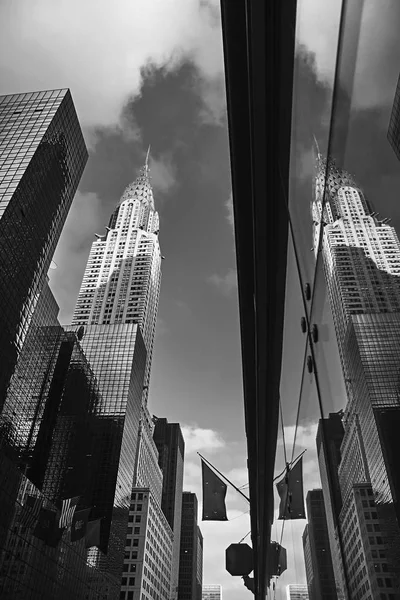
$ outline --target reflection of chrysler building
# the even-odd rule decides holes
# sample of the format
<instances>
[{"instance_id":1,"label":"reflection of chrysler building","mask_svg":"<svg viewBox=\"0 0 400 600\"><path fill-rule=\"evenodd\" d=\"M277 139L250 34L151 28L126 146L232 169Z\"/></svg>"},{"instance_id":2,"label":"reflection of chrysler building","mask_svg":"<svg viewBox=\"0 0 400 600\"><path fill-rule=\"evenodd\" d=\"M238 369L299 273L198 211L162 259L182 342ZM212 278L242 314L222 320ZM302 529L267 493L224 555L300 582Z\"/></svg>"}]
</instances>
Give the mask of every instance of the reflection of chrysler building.
<instances>
[{"instance_id":1,"label":"reflection of chrysler building","mask_svg":"<svg viewBox=\"0 0 400 600\"><path fill-rule=\"evenodd\" d=\"M317 253L321 221L323 225L322 251L324 256L324 266L341 355L344 338L350 315L400 312L400 243L394 228L386 223L390 219L378 220L377 213L371 211L361 190L347 172L338 169L331 159L328 163L319 156L312 215L314 224L314 248ZM323 201L324 202L323 219L321 219Z\"/></svg>"},{"instance_id":2,"label":"reflection of chrysler building","mask_svg":"<svg viewBox=\"0 0 400 600\"><path fill-rule=\"evenodd\" d=\"M319 154L312 212L314 227L314 246L316 254L321 250L325 275L348 398L343 420L344 440L341 445L341 463L339 469L340 487L343 505L339 519L343 535L344 560L347 565L348 584L351 590L350 598L364 586L365 590L372 589L372 597L380 597L380 564L375 570L369 556L384 556L385 582L397 592L389 596L400 599L400 533L398 509L394 499L399 497L399 485L390 455L398 443L387 425L400 420L400 244L396 231L388 223L389 219L378 219L378 213L372 211L362 191L349 173L337 168L333 160L325 161ZM361 531L373 532L356 539L355 528L347 526L356 512ZM364 517L369 520L375 519L375 523L369 523L368 529L361 527ZM357 504L360 495L368 495L368 488L372 496ZM365 571L361 578L357 574L357 564ZM336 551L331 539L332 554ZM351 545L355 539L356 551Z\"/></svg>"},{"instance_id":3,"label":"reflection of chrysler building","mask_svg":"<svg viewBox=\"0 0 400 600\"><path fill-rule=\"evenodd\" d=\"M104 235L96 234L96 239L92 245L73 318L73 325L100 324L138 323L140 327L148 355L145 383L148 384L158 308L161 274L161 256L158 238L159 226L158 214L155 210L148 165L148 151L145 164L136 180L127 187L111 217L109 225Z\"/></svg>"}]
</instances>

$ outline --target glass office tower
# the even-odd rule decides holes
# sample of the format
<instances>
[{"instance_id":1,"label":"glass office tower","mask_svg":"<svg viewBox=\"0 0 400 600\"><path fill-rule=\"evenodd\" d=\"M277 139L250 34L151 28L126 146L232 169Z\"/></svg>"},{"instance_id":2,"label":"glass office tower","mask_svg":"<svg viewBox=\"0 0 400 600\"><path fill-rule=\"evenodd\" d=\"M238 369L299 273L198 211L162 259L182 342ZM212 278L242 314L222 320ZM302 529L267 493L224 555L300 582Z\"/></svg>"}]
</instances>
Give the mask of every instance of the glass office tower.
<instances>
[{"instance_id":1,"label":"glass office tower","mask_svg":"<svg viewBox=\"0 0 400 600\"><path fill-rule=\"evenodd\" d=\"M179 573L178 600L201 600L202 592L202 536L197 524L198 503L196 494L189 492L183 492L182 497L182 512L181 531L180 550Z\"/></svg>"},{"instance_id":2,"label":"glass office tower","mask_svg":"<svg viewBox=\"0 0 400 600\"><path fill-rule=\"evenodd\" d=\"M306 500L308 524L303 535L303 546L305 558L306 570L309 598L311 600L318 600L323 597L326 600L337 600L336 586L333 569L329 540L323 493L322 489L315 489L308 492Z\"/></svg>"},{"instance_id":3,"label":"glass office tower","mask_svg":"<svg viewBox=\"0 0 400 600\"><path fill-rule=\"evenodd\" d=\"M66 89L5 96L0 96L0 281L8 283L0 288L0 410L3 406L10 380L27 333L54 252L74 195L87 160L87 152L70 92Z\"/></svg>"},{"instance_id":4,"label":"glass office tower","mask_svg":"<svg viewBox=\"0 0 400 600\"><path fill-rule=\"evenodd\" d=\"M400 160L400 75L399 77L395 93L389 125L387 137L398 159Z\"/></svg>"},{"instance_id":5,"label":"glass office tower","mask_svg":"<svg viewBox=\"0 0 400 600\"><path fill-rule=\"evenodd\" d=\"M162 504L162 509L174 533L173 560L172 589L173 593L172 598L177 597L177 591L179 572L180 537L181 533L182 503L184 459L184 452L185 446L184 441L179 423L168 423L167 419L162 418L152 417L155 423L154 434L153 434L159 455L159 462L163 475Z\"/></svg>"}]
</instances>

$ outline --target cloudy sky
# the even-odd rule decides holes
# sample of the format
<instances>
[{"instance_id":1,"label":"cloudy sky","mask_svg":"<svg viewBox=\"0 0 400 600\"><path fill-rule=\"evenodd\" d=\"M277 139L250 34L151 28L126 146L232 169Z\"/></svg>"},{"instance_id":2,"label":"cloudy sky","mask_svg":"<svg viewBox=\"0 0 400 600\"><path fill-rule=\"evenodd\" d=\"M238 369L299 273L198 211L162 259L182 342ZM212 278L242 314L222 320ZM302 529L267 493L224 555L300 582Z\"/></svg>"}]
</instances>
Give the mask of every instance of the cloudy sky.
<instances>
[{"instance_id":1,"label":"cloudy sky","mask_svg":"<svg viewBox=\"0 0 400 600\"><path fill-rule=\"evenodd\" d=\"M200 466L195 451L200 451L240 487L247 480L230 173L219 4L217 0L51 0L2 0L0 7L0 94L64 87L70 88L91 155L54 258L58 268L51 272L51 285L60 306L60 320L69 324L94 233L101 233L124 188L134 179L151 143L151 174L160 221L160 242L165 259L150 394L150 409L154 414L182 423L186 444L185 488L196 492L201 501ZM354 175L381 212L400 225L398 198L400 168L385 138L400 62L397 0L381 0L379 15L372 0L366 0L353 62L356 66L350 97L350 118L337 121L347 135L344 154L339 158ZM291 205L304 281L312 281L313 261L309 213L314 154L312 133L325 151L327 144L341 0L303 0L299 2L293 131ZM304 341L298 324L303 312L293 254L289 256L282 394L285 446L291 456L301 382ZM230 490L227 500L230 523L201 524L204 537L204 583L222 583L226 599L237 600L250 592L224 571L225 548L245 536L249 530L248 506L242 498ZM343 390L329 312L323 291L316 302L321 334L321 365L325 413L343 406ZM318 408L312 376L305 376L294 455L307 448L305 459L306 490L319 485L314 442ZM282 599L285 584L305 581L300 537L306 521L286 524L283 542L288 550L289 571L281 578L277 599ZM285 463L282 436L278 445L277 473ZM274 523L273 538L280 540L281 523Z\"/></svg>"}]
</instances>

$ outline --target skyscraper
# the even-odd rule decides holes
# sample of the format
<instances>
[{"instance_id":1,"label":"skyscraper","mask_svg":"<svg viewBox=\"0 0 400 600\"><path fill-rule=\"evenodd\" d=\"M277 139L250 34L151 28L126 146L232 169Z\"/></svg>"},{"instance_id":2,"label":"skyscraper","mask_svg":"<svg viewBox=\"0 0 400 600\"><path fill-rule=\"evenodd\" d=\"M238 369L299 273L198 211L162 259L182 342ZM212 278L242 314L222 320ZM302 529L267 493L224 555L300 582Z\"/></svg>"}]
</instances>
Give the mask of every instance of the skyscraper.
<instances>
[{"instance_id":1,"label":"skyscraper","mask_svg":"<svg viewBox=\"0 0 400 600\"><path fill-rule=\"evenodd\" d=\"M202 563L202 538L201 533L197 525L197 520L198 504L196 494L189 492L183 492L182 499L182 513L181 536L179 574L178 600L200 600L202 583L200 579L202 568L200 565L200 559ZM201 559L200 556L200 547L201 549Z\"/></svg>"},{"instance_id":2,"label":"skyscraper","mask_svg":"<svg viewBox=\"0 0 400 600\"><path fill-rule=\"evenodd\" d=\"M400 75L399 77L395 93L391 115L388 130L388 139L398 159L400 160Z\"/></svg>"},{"instance_id":3,"label":"skyscraper","mask_svg":"<svg viewBox=\"0 0 400 600\"><path fill-rule=\"evenodd\" d=\"M105 517L102 524L101 549L108 552L106 560L100 553L92 558L103 564L103 568L111 572L121 581L132 488L135 473L142 475L143 451L148 458L150 450L153 455L154 476L149 483L159 489L160 497L162 485L155 447L148 426L153 427L147 411L147 398L161 279L161 256L158 239L159 224L151 187L147 156L146 163L136 180L127 187L114 211L104 235L97 234L92 246L74 313L72 329L85 328L81 344L98 383L101 399L98 408L99 420L104 428L103 437L99 450L102 454L101 469L98 475L96 496L102 496L102 502L93 507L99 517Z\"/></svg>"},{"instance_id":4,"label":"skyscraper","mask_svg":"<svg viewBox=\"0 0 400 600\"><path fill-rule=\"evenodd\" d=\"M309 491L306 499L308 524L306 527L306 534L303 538L303 546L305 558L307 579L309 596L310 600L317 600L321 598L325 600L337 600L336 586L333 569L323 495L322 489L315 489Z\"/></svg>"},{"instance_id":5,"label":"skyscraper","mask_svg":"<svg viewBox=\"0 0 400 600\"><path fill-rule=\"evenodd\" d=\"M79 294L73 318L73 325L98 325L139 323L147 354L144 396L147 398L147 387L149 382L161 280L161 254L158 240L159 226L159 218L154 206L154 200L150 180L147 154L146 162L136 180L127 187L112 215L105 234L96 234L96 239L92 245Z\"/></svg>"},{"instance_id":6,"label":"skyscraper","mask_svg":"<svg viewBox=\"0 0 400 600\"><path fill-rule=\"evenodd\" d=\"M217 584L203 584L202 596L202 600L222 600L222 589L221 585Z\"/></svg>"},{"instance_id":7,"label":"skyscraper","mask_svg":"<svg viewBox=\"0 0 400 600\"><path fill-rule=\"evenodd\" d=\"M182 509L183 476L184 460L184 441L179 423L168 423L167 419L153 417L155 424L153 437L156 444L159 455L159 462L163 475L162 502L162 509L174 533L172 587L176 593L178 584L179 572L179 563Z\"/></svg>"},{"instance_id":8,"label":"skyscraper","mask_svg":"<svg viewBox=\"0 0 400 600\"><path fill-rule=\"evenodd\" d=\"M124 563L121 590L119 598L123 600L131 600L131 598L157 597L161 600L171 600L171 571L172 567L173 535L171 527L161 509L159 502L149 488L135 487L132 492L129 514L129 524L124 557Z\"/></svg>"},{"instance_id":9,"label":"skyscraper","mask_svg":"<svg viewBox=\"0 0 400 600\"><path fill-rule=\"evenodd\" d=\"M5 401L6 393L31 321L34 310L46 279L47 272L74 195L87 160L87 153L70 92L65 90L59 90L0 96L0 280L8 283L0 288L0 412Z\"/></svg>"},{"instance_id":10,"label":"skyscraper","mask_svg":"<svg viewBox=\"0 0 400 600\"><path fill-rule=\"evenodd\" d=\"M323 223L322 250L325 275L348 397L344 418L345 428L356 421L365 456L382 533L382 549L387 555L387 569L394 575L388 579L398 598L400 591L400 530L393 499L395 495L391 470L395 467L387 462L388 453L383 453L384 433L377 423L376 410L399 408L398 369L400 357L400 243L394 228L388 224L389 219L380 219L378 214L373 212L363 193L352 176L336 167L332 160L325 161L319 155L314 200L312 208L315 242ZM347 501L346 494L353 493L354 485L358 483L360 474L354 466L349 444L346 451L342 443L341 454L341 470L347 463L348 473L341 479L347 481L346 490L341 489L343 506Z\"/></svg>"},{"instance_id":11,"label":"skyscraper","mask_svg":"<svg viewBox=\"0 0 400 600\"><path fill-rule=\"evenodd\" d=\"M306 584L289 584L286 589L287 591L287 600L309 600L308 590Z\"/></svg>"},{"instance_id":12,"label":"skyscraper","mask_svg":"<svg viewBox=\"0 0 400 600\"><path fill-rule=\"evenodd\" d=\"M325 510L329 540L338 598L344 598L344 591L346 587L341 545L339 531L339 518L342 505L342 497L339 482L339 467L341 459L341 446L344 435L344 430L342 421L343 412L330 413L328 418L319 420L316 439L319 467Z\"/></svg>"}]
</instances>

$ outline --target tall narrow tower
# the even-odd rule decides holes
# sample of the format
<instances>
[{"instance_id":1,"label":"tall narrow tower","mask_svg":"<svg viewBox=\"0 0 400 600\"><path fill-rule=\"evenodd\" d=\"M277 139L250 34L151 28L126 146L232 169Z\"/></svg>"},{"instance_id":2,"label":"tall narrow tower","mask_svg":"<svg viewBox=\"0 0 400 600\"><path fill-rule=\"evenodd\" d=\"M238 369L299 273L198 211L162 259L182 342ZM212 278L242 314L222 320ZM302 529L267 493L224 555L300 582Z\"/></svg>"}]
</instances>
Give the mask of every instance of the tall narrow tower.
<instances>
[{"instance_id":1,"label":"tall narrow tower","mask_svg":"<svg viewBox=\"0 0 400 600\"><path fill-rule=\"evenodd\" d=\"M314 200L312 206L315 246L318 251L318 238L322 238L322 252L325 275L348 397L344 418L344 441L348 438L348 427L356 421L361 444L365 452L365 462L370 477L374 498L370 501L376 504L383 551L386 557L387 580L395 592L394 598L400 598L400 533L396 483L398 479L392 473L398 468L389 462L388 438L376 412L391 411L391 419L396 419L400 409L399 376L400 352L400 243L394 228L388 224L389 219L379 219L355 181L348 173L337 168L333 160L324 160L319 155ZM341 448L341 492L343 505L348 504L357 484L364 483L365 477L356 466L357 453L351 452L351 445L343 442ZM344 516L342 508L339 519L342 529Z\"/></svg>"},{"instance_id":2,"label":"tall narrow tower","mask_svg":"<svg viewBox=\"0 0 400 600\"><path fill-rule=\"evenodd\" d=\"M148 444L148 439L154 445L152 438L152 423L147 408L147 399L161 279L161 257L158 239L159 223L151 188L147 153L145 164L136 180L127 187L114 211L104 234L97 234L91 249L73 317L73 330L85 327L81 345L97 379L101 399L98 405L99 451L101 468L97 478L97 486L92 495L98 499L93 510L98 517L103 517L100 548L107 553L107 559L93 551L93 559L118 580L122 574L132 486L134 482L135 471L141 482L148 482L161 492L160 470L157 463L157 451ZM150 469L154 466L152 473L143 473L143 458L148 451L154 454Z\"/></svg>"},{"instance_id":3,"label":"tall narrow tower","mask_svg":"<svg viewBox=\"0 0 400 600\"><path fill-rule=\"evenodd\" d=\"M96 239L92 245L73 317L73 325L101 325L138 323L146 347L147 355L144 398L147 398L147 387L149 382L161 280L161 256L158 238L159 228L159 218L155 208L148 163L149 155L148 151L145 164L136 180L127 187L112 215L105 234L96 234Z\"/></svg>"},{"instance_id":4,"label":"tall narrow tower","mask_svg":"<svg viewBox=\"0 0 400 600\"><path fill-rule=\"evenodd\" d=\"M87 152L70 92L66 89L0 96L0 331L0 413L6 399L8 389L38 301L45 283L48 269L87 159ZM20 407L14 406L10 413L21 417ZM39 355L40 349L37 343L35 351Z\"/></svg>"}]
</instances>

